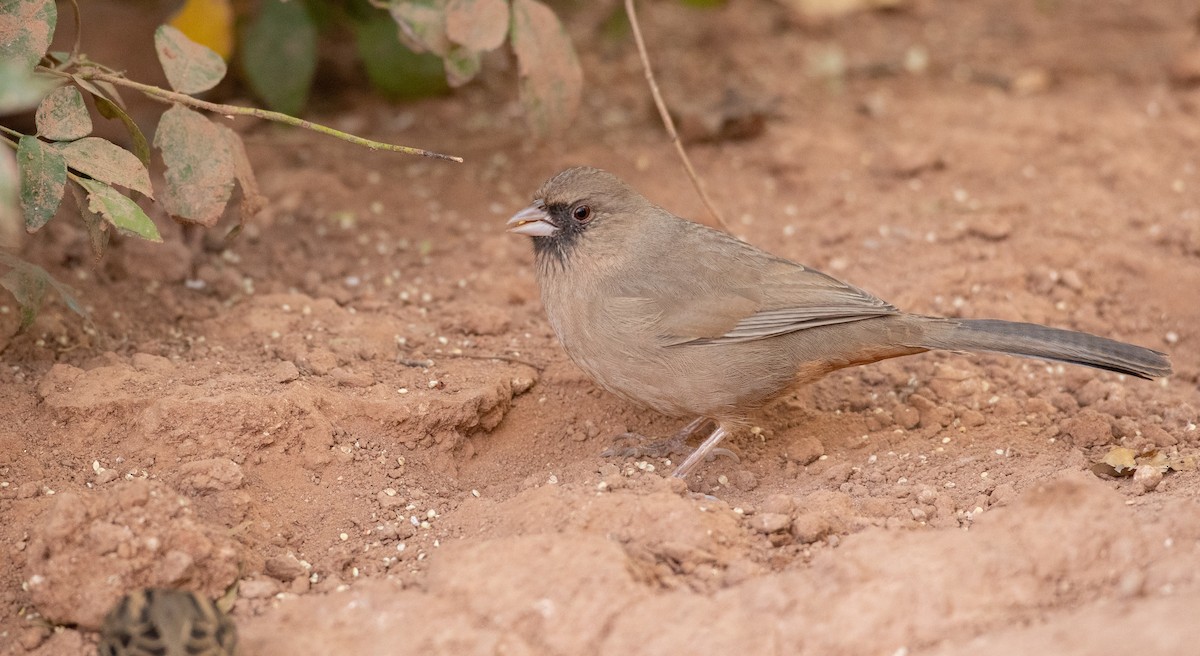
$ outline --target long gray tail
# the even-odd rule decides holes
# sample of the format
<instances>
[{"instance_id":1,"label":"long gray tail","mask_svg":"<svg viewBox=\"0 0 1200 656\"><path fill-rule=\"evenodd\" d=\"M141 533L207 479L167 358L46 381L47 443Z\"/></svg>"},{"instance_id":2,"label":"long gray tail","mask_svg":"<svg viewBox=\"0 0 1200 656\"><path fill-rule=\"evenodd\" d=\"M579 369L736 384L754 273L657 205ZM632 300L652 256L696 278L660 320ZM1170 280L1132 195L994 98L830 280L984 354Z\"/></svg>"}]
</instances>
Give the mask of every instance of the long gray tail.
<instances>
[{"instance_id":1,"label":"long gray tail","mask_svg":"<svg viewBox=\"0 0 1200 656\"><path fill-rule=\"evenodd\" d=\"M922 325L925 329L920 346L933 349L995 352L1072 363L1149 379L1170 375L1172 369L1166 354L1154 350L1085 333L1058 329L1035 324L988 319L978 320L930 319Z\"/></svg>"}]
</instances>

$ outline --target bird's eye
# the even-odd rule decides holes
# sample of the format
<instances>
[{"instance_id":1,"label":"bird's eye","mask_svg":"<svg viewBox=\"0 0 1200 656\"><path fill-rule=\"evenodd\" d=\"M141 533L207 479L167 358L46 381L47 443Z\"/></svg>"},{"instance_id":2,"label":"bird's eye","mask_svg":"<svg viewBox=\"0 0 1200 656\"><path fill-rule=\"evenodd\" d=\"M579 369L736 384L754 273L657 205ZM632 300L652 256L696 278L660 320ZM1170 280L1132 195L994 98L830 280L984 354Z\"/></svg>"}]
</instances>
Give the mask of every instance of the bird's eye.
<instances>
[{"instance_id":1,"label":"bird's eye","mask_svg":"<svg viewBox=\"0 0 1200 656\"><path fill-rule=\"evenodd\" d=\"M593 215L592 208L588 205L578 205L572 211L572 215L575 220L581 223L585 223L591 219Z\"/></svg>"}]
</instances>

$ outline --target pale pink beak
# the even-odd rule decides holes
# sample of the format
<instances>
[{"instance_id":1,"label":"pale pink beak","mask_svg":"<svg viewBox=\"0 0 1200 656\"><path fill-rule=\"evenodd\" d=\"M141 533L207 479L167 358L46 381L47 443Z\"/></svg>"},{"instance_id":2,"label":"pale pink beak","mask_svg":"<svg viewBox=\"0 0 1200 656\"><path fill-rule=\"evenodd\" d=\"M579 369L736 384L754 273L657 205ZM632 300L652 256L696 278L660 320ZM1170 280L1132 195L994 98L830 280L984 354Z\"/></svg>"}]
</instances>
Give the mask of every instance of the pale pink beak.
<instances>
[{"instance_id":1,"label":"pale pink beak","mask_svg":"<svg viewBox=\"0 0 1200 656\"><path fill-rule=\"evenodd\" d=\"M518 212L507 221L507 231L513 233L536 237L548 237L558 233L558 228L546 210L543 202L539 200Z\"/></svg>"}]
</instances>

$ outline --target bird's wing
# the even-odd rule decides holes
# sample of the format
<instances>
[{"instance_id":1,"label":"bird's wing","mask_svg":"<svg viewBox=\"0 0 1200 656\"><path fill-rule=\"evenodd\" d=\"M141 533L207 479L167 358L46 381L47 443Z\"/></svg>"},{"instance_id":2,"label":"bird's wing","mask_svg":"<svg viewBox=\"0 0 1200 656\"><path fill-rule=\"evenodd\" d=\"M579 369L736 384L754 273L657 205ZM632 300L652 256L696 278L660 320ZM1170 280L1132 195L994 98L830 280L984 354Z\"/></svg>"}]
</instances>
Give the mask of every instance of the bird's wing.
<instances>
[{"instance_id":1,"label":"bird's wing","mask_svg":"<svg viewBox=\"0 0 1200 656\"><path fill-rule=\"evenodd\" d=\"M784 260L773 260L765 270L759 288L762 294L762 304L756 311L740 320L732 329L715 338L701 338L688 343L725 343L757 340L816 327L850 322L899 313L894 306L860 289L815 270Z\"/></svg>"},{"instance_id":2,"label":"bird's wing","mask_svg":"<svg viewBox=\"0 0 1200 656\"><path fill-rule=\"evenodd\" d=\"M647 281L663 279L650 274L638 282L628 282L606 304L607 314L628 328L652 332L662 345L729 343L758 340L820 326L850 322L897 313L896 308L864 291L822 273L754 250L723 259L693 258L689 263L671 262L671 283L655 286Z\"/></svg>"}]
</instances>

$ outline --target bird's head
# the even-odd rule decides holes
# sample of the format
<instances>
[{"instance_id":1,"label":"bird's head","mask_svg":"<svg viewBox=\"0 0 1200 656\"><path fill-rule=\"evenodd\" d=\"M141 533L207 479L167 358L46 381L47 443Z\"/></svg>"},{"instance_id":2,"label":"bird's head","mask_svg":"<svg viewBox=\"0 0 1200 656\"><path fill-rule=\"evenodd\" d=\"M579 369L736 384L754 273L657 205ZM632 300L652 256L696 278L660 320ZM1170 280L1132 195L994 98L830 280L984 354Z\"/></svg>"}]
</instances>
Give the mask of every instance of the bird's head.
<instances>
[{"instance_id":1,"label":"bird's head","mask_svg":"<svg viewBox=\"0 0 1200 656\"><path fill-rule=\"evenodd\" d=\"M550 255L562 262L590 235L598 231L606 231L629 219L644 214L649 202L617 177L603 170L587 167L578 167L565 170L546 181L535 194L533 203L510 218L507 223L509 232L531 236L539 258Z\"/></svg>"}]
</instances>

